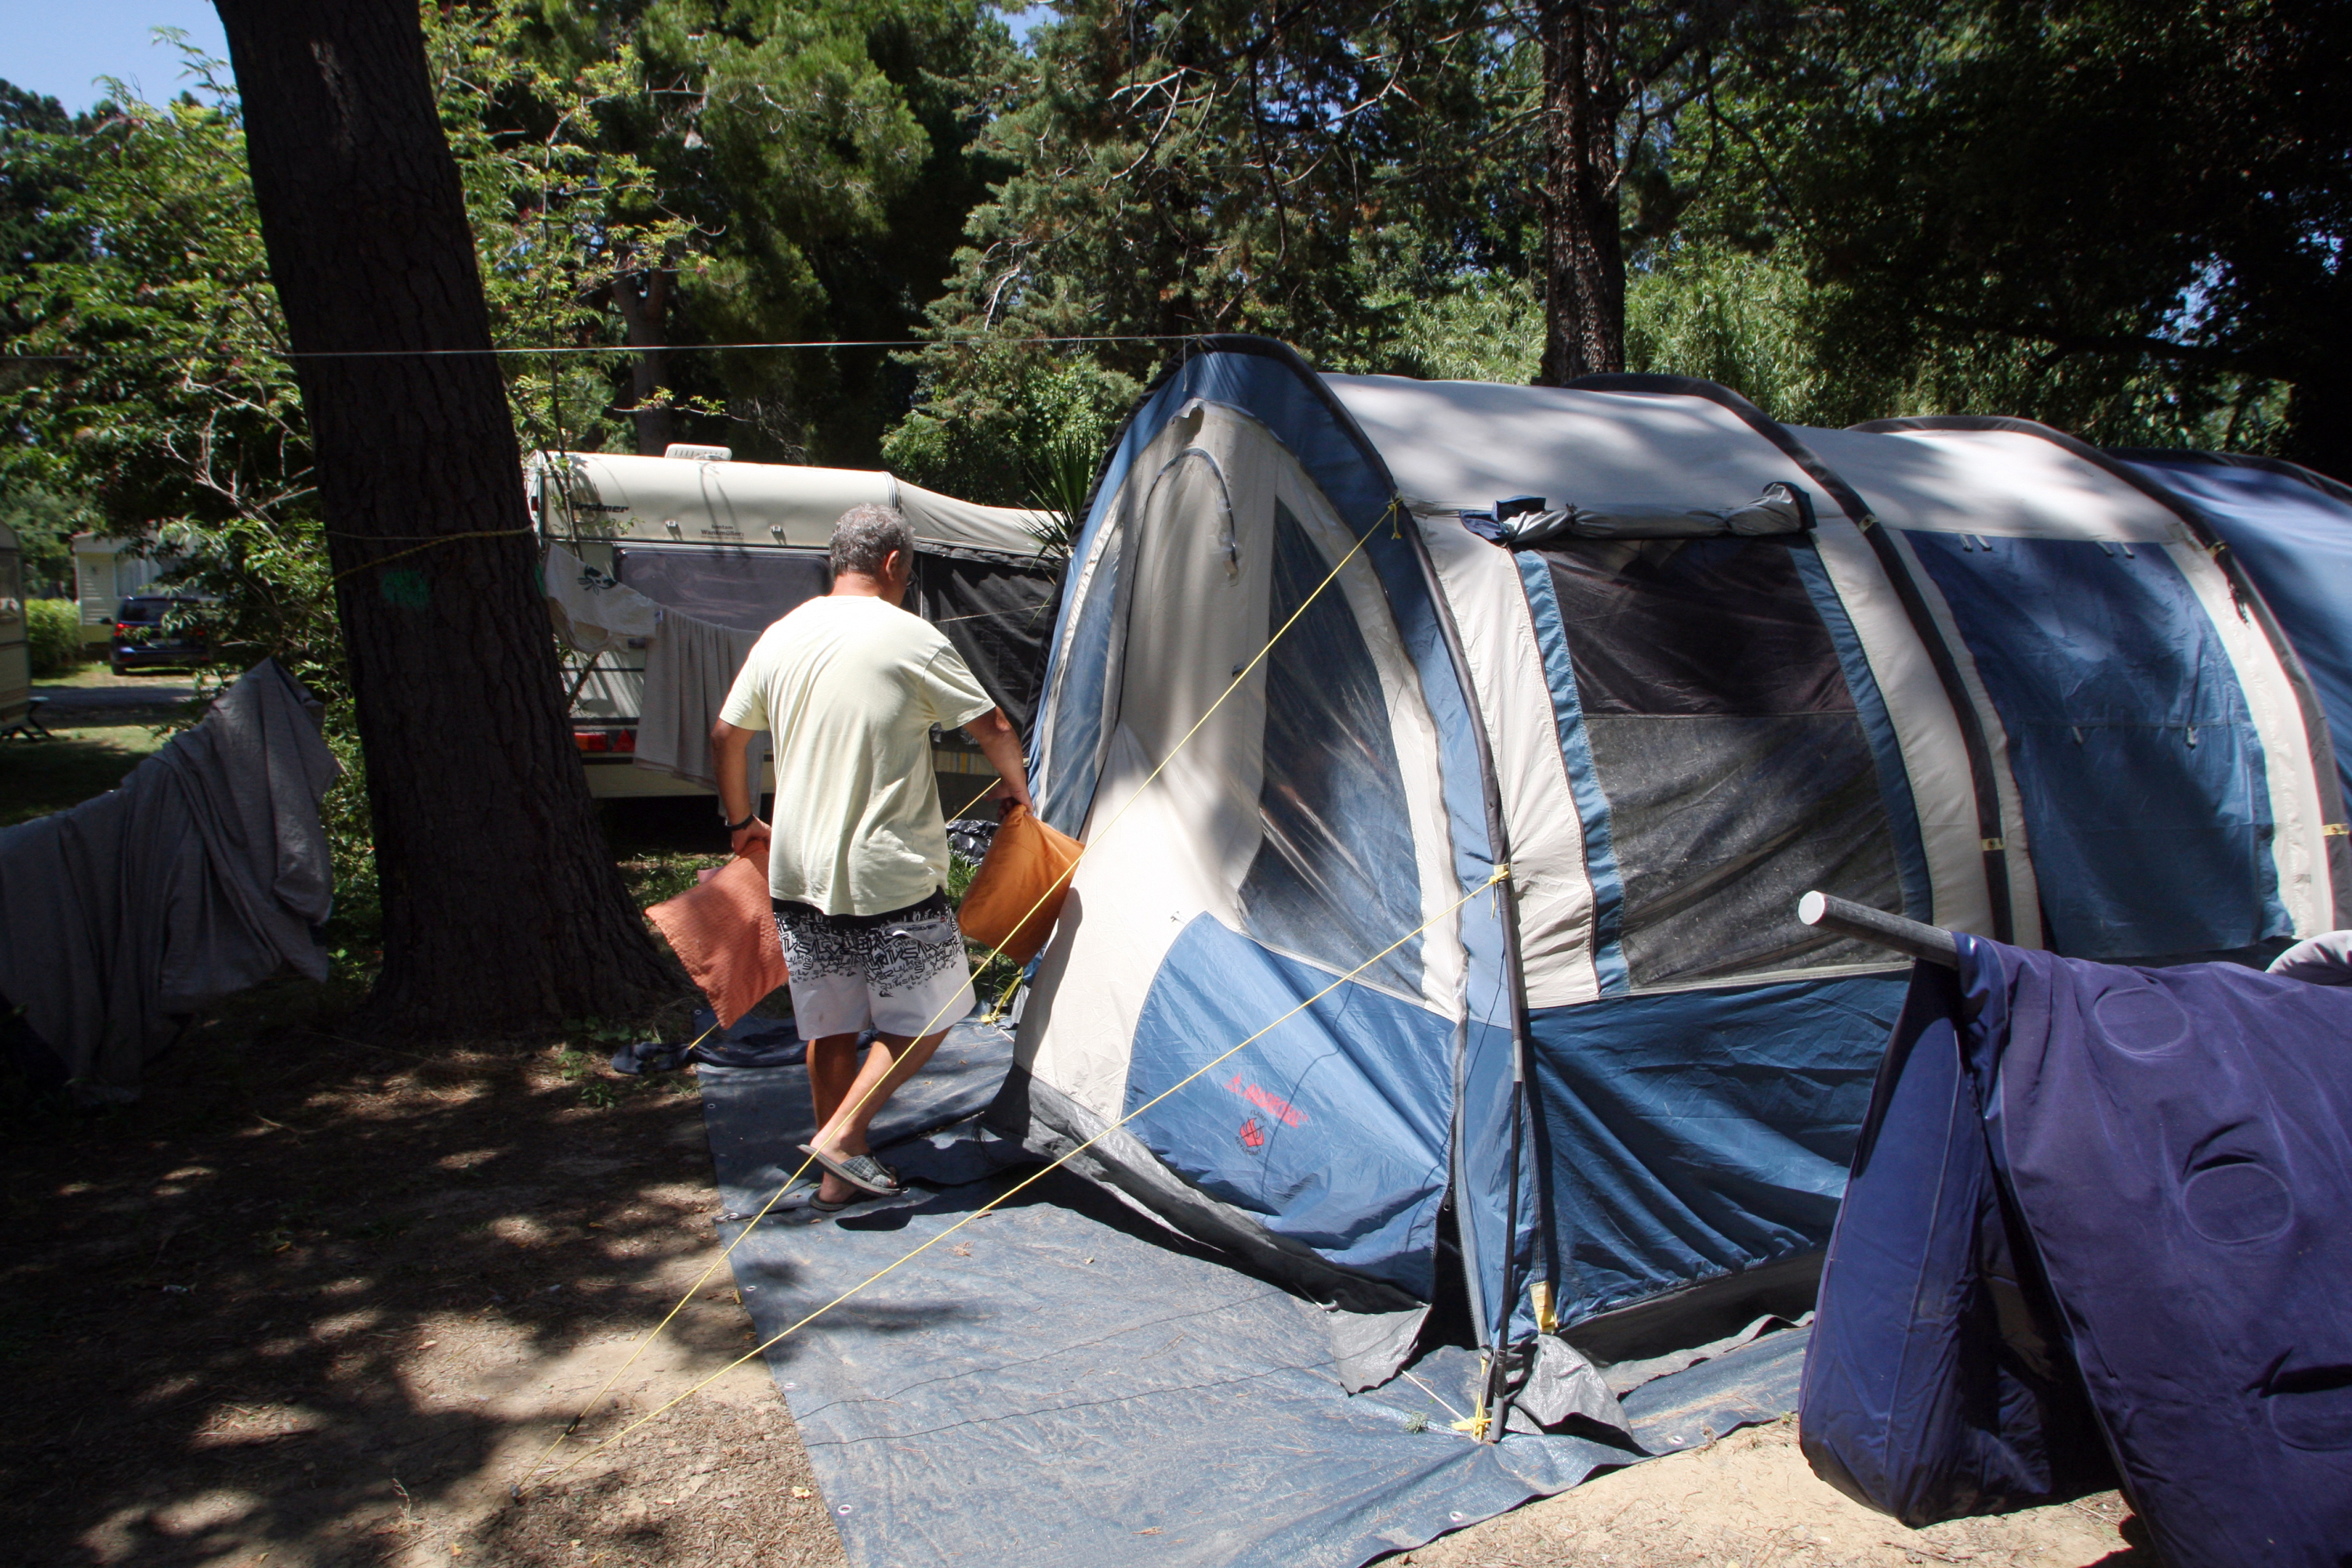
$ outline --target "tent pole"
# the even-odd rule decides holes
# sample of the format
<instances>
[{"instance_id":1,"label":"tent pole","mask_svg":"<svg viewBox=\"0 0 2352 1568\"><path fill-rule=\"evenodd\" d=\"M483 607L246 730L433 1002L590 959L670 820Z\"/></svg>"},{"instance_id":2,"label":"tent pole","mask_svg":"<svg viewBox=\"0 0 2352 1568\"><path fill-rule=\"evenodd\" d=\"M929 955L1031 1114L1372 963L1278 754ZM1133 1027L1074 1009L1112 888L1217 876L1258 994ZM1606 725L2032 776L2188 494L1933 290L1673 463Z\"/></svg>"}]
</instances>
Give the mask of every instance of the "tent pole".
<instances>
[{"instance_id":1,"label":"tent pole","mask_svg":"<svg viewBox=\"0 0 2352 1568\"><path fill-rule=\"evenodd\" d=\"M1898 952L1916 959L1955 969L1958 968L1958 945L1953 932L1815 890L1802 894L1796 906L1799 921Z\"/></svg>"},{"instance_id":2,"label":"tent pole","mask_svg":"<svg viewBox=\"0 0 2352 1568\"><path fill-rule=\"evenodd\" d=\"M1509 1160L1512 1175L1504 1236L1504 1289L1493 1349L1486 1371L1486 1385L1479 1404L1489 1418L1481 1440L1498 1443L1507 1420L1512 1397L1507 1363L1510 1346L1510 1324L1515 1314L1518 1285L1516 1245L1525 1114L1524 1035L1514 1040L1514 1075L1510 1100L1511 1132Z\"/></svg>"}]
</instances>

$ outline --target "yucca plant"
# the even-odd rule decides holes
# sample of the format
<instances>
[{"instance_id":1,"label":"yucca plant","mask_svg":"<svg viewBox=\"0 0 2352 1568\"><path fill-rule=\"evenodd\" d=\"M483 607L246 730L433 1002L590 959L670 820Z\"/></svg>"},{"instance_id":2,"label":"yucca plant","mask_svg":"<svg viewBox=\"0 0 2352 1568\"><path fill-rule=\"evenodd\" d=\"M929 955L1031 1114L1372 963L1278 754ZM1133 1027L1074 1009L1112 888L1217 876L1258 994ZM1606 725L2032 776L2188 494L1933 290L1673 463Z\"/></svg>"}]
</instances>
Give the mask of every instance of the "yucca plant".
<instances>
[{"instance_id":1,"label":"yucca plant","mask_svg":"<svg viewBox=\"0 0 2352 1568\"><path fill-rule=\"evenodd\" d=\"M1030 494L1030 506L1040 517L1026 530L1037 543L1039 557L1056 564L1067 559L1085 521L1085 510L1101 457L1083 433L1065 429L1023 456L1023 477Z\"/></svg>"}]
</instances>

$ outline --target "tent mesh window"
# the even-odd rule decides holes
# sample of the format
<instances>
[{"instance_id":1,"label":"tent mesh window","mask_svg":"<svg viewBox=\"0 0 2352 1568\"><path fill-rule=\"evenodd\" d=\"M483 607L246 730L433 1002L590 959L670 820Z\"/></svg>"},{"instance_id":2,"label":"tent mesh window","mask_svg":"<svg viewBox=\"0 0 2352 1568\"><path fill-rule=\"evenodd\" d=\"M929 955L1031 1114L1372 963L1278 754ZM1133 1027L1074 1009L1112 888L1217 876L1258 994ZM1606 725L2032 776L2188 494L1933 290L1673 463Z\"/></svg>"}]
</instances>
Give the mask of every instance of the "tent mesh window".
<instances>
[{"instance_id":1,"label":"tent mesh window","mask_svg":"<svg viewBox=\"0 0 2352 1568\"><path fill-rule=\"evenodd\" d=\"M1095 791L1103 742L1110 728L1109 705L1118 689L1117 668L1123 645L1125 554L1131 531L1123 517L1114 516L1103 530L1084 566L1073 562L1074 599L1048 720L1052 727L1046 756L1047 767L1039 796L1039 816L1066 833L1080 833Z\"/></svg>"},{"instance_id":2,"label":"tent mesh window","mask_svg":"<svg viewBox=\"0 0 2352 1568\"><path fill-rule=\"evenodd\" d=\"M1289 510L1276 503L1268 635L1299 615L1266 658L1266 723L1259 809L1262 842L1239 891L1245 928L1266 945L1347 972L1420 925L1419 875L1404 788L1379 670L1346 596L1336 581L1298 615L1332 566ZM1421 939L1416 934L1359 977L1417 998L1422 985Z\"/></svg>"},{"instance_id":3,"label":"tent mesh window","mask_svg":"<svg viewBox=\"0 0 2352 1568\"><path fill-rule=\"evenodd\" d=\"M1797 923L1792 910L1801 893L1816 888L1881 909L1902 908L1896 860L1873 754L1831 638L1797 572L1787 539L1563 541L1540 550L1559 606L1582 719L1602 794L1623 894L1619 936L1631 989L1712 981L1749 973L1870 962L1874 953Z\"/></svg>"}]
</instances>

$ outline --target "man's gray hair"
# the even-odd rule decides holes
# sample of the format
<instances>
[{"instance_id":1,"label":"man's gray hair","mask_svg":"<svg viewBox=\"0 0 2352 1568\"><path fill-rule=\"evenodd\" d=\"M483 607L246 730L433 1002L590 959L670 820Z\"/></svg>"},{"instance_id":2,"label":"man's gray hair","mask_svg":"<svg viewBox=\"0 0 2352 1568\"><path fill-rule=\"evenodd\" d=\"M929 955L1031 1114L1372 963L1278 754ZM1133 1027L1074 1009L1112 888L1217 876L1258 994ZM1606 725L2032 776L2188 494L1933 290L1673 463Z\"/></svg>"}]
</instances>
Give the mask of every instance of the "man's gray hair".
<instances>
[{"instance_id":1,"label":"man's gray hair","mask_svg":"<svg viewBox=\"0 0 2352 1568\"><path fill-rule=\"evenodd\" d=\"M831 569L835 577L848 573L878 578L888 555L894 551L904 552L911 568L914 545L911 531L902 513L896 508L877 503L864 503L845 511L835 526L829 551Z\"/></svg>"}]
</instances>

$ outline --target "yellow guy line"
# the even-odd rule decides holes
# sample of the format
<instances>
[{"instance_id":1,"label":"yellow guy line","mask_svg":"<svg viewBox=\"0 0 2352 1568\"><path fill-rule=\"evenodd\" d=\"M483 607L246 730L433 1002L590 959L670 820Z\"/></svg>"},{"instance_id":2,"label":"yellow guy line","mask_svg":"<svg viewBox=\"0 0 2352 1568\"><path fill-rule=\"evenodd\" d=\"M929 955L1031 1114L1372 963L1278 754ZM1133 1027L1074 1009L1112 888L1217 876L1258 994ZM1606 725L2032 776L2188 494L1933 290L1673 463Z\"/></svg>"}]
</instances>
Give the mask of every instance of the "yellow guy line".
<instances>
[{"instance_id":1,"label":"yellow guy line","mask_svg":"<svg viewBox=\"0 0 2352 1568\"><path fill-rule=\"evenodd\" d=\"M588 1458L618 1442L800 1330L1047 1175L1108 1135L1198 1079L1229 1058L1447 918L1478 896L1509 878L1510 867L1499 864L1487 879L1435 915L1248 1037L1196 1068L1165 1090L1131 1110L977 1209L656 1409L578 1455L548 1479L551 1486Z\"/></svg>"},{"instance_id":2,"label":"yellow guy line","mask_svg":"<svg viewBox=\"0 0 2352 1568\"><path fill-rule=\"evenodd\" d=\"M1074 878L1077 863L1117 826L1129 810L1230 696L1238 689L1319 595L1339 574L1372 535L1368 531L1333 568L1243 668L1108 821L1080 849L1070 868L1031 905L1011 928L1016 934L1057 889L1066 888ZM775 1205L799 1183L814 1161L813 1156L803 1161L754 1215L745 1222L742 1229L662 1319L639 1342L624 1363L608 1378L583 1409L537 1458L514 1489L516 1492L540 1470L549 1457L594 1412L611 1388L742 1242L749 1237ZM951 1002L943 1005L916 1038L928 1035L941 1020ZM879 1079L847 1111L858 1111L885 1079ZM1001 942L982 962L982 969L1003 952ZM836 1121L845 1112L836 1110Z\"/></svg>"}]
</instances>

